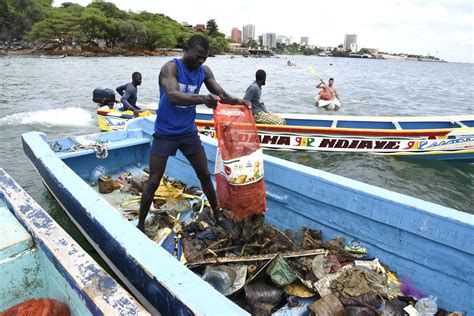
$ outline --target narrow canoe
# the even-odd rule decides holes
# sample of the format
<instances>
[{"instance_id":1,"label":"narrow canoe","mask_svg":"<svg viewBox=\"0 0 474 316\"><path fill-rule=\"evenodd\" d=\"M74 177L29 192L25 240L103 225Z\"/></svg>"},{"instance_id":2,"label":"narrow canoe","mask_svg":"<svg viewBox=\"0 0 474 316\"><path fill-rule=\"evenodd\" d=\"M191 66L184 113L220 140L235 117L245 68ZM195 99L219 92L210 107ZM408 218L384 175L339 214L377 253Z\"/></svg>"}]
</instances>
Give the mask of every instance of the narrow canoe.
<instances>
[{"instance_id":1,"label":"narrow canoe","mask_svg":"<svg viewBox=\"0 0 474 316\"><path fill-rule=\"evenodd\" d=\"M356 238L369 247L369 257L378 257L402 277L408 277L420 291L439 297L439 306L447 309L474 312L473 292L474 274L471 267L474 257L474 216L435 204L269 156L265 156L265 178L267 189L267 222L283 230L305 226L325 232L324 240L338 235L350 240ZM113 178L127 171L134 174L147 167L154 122L152 118L142 118L128 125L126 130L49 140L43 133L31 132L22 135L24 150L46 185L87 238L144 305L166 314L241 314L245 312L220 294L138 230L112 206L96 193L85 180L97 165L104 166ZM182 154L168 159L167 174L190 184L200 183ZM97 158L95 150L90 147L70 152L72 145L107 143L108 155L105 159ZM214 159L216 152L216 141L202 135L210 170L214 170Z\"/></svg>"}]
</instances>

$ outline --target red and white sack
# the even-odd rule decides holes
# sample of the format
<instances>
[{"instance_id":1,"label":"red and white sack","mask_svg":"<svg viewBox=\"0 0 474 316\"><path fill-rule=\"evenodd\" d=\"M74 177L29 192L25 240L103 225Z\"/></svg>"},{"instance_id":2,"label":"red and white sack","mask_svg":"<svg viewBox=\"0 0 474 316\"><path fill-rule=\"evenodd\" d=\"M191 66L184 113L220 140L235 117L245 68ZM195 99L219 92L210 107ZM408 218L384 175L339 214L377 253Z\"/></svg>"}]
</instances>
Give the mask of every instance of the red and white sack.
<instances>
[{"instance_id":1,"label":"red and white sack","mask_svg":"<svg viewBox=\"0 0 474 316\"><path fill-rule=\"evenodd\" d=\"M241 105L235 105L219 104L214 113L215 125L219 144L217 154L215 168L218 201L219 207L231 210L234 218L238 219L261 213L266 210L266 193L264 179L263 155L252 113L248 107Z\"/></svg>"}]
</instances>

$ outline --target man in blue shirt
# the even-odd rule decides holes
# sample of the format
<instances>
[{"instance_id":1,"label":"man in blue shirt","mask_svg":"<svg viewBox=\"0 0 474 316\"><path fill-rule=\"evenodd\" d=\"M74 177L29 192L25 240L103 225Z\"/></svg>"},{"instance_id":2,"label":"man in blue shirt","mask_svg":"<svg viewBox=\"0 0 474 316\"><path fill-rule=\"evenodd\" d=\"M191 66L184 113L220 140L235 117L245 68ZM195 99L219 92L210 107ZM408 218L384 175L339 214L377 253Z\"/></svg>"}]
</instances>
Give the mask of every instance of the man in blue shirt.
<instances>
[{"instance_id":1,"label":"man in blue shirt","mask_svg":"<svg viewBox=\"0 0 474 316\"><path fill-rule=\"evenodd\" d=\"M209 44L206 38L201 35L194 35L188 40L183 57L179 59L174 59L166 63L161 69L159 76L160 99L155 124L152 147L150 154L150 173L148 181L143 190L141 199L138 228L143 232L146 217L165 170L166 164L169 156L174 156L179 149L188 160L195 171L204 192L213 211L217 209L217 199L208 168L206 155L200 140L195 123L197 104L204 104L210 108L216 108L218 97L223 102L229 104L244 104L249 105L246 101L232 97L217 83L212 72L208 66L204 65L209 53ZM211 93L206 95L198 94L203 83Z\"/></svg>"},{"instance_id":2,"label":"man in blue shirt","mask_svg":"<svg viewBox=\"0 0 474 316\"><path fill-rule=\"evenodd\" d=\"M142 79L141 73L135 71L132 75L132 82L123 85L116 88L116 90L119 94L121 96L121 100L120 100L123 105L123 110L129 110L133 111L135 116L138 116L141 109L136 105L137 97L137 86L141 85Z\"/></svg>"}]
</instances>

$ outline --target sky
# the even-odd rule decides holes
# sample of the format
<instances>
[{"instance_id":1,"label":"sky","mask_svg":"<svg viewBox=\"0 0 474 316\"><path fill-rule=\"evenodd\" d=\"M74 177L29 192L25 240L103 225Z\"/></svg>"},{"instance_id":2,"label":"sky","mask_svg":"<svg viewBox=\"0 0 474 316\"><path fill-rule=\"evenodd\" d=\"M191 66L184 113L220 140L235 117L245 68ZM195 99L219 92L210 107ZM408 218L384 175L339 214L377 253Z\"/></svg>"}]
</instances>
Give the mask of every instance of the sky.
<instances>
[{"instance_id":1,"label":"sky","mask_svg":"<svg viewBox=\"0 0 474 316\"><path fill-rule=\"evenodd\" d=\"M210 19L215 19L221 32L230 35L232 27L238 27L241 31L244 24L254 24L256 36L268 32L293 37L294 42L299 42L301 36L308 36L310 44L320 46L336 46L344 43L344 34L357 34L357 43L360 48L377 48L381 51L391 53L404 53L435 56L450 62L463 62L474 63L474 19L473 12L474 0L362 0L358 1L346 0L312 1L296 0L281 2L265 0L236 0L232 1L210 0L151 1L147 0L109 0L122 10L145 11L164 14L177 21L192 24L205 24ZM91 0L68 0L86 6ZM55 6L64 2L55 0Z\"/></svg>"}]
</instances>

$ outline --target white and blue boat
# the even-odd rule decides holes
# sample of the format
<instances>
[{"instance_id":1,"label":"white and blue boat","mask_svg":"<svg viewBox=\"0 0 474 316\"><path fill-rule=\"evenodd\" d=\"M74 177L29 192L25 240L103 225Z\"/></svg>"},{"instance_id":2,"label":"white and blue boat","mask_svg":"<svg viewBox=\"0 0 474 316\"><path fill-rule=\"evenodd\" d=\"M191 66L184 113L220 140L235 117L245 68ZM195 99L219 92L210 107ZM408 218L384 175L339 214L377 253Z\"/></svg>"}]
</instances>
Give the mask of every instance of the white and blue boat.
<instances>
[{"instance_id":1,"label":"white and blue boat","mask_svg":"<svg viewBox=\"0 0 474 316\"><path fill-rule=\"evenodd\" d=\"M431 160L440 160L465 163L474 163L474 115L429 116L423 117L367 116L329 115L277 113L286 121L286 125L256 124L259 140L263 149L333 152L348 152L367 153L392 156L401 158ZM133 117L132 113L121 112L104 107L97 109L98 125L101 131L122 130ZM195 122L199 133L216 138L212 109L197 108L197 113ZM152 112L145 112L141 115L152 115Z\"/></svg>"},{"instance_id":2,"label":"white and blue boat","mask_svg":"<svg viewBox=\"0 0 474 316\"><path fill-rule=\"evenodd\" d=\"M324 231L326 240L340 235L348 240L357 239L369 249L368 257L378 257L401 277L410 279L419 291L438 297L439 306L446 309L474 313L474 269L474 215L457 211L446 207L280 159L265 155L265 175L268 211L265 216L267 222L283 230L299 228L303 226ZM110 176L115 177L127 172L135 174L147 168L154 123L152 118L143 118L130 123L125 130L51 140L43 133L31 132L23 134L22 139L25 152L39 173L43 181L74 222L108 264L148 310L165 314L178 314L237 315L246 312L223 296L141 232L88 184L87 180L93 169L100 165L106 168ZM167 167L167 175L191 185L198 185L199 181L185 158L179 152L176 157L170 158ZM207 154L210 171L214 169L217 142L212 138L201 136Z\"/></svg>"},{"instance_id":3,"label":"white and blue boat","mask_svg":"<svg viewBox=\"0 0 474 316\"><path fill-rule=\"evenodd\" d=\"M66 304L71 315L150 315L147 311L125 290L100 267L23 189L4 171L0 168L0 217L1 221L0 238L0 312L25 301L32 299L46 298L58 300Z\"/></svg>"}]
</instances>

